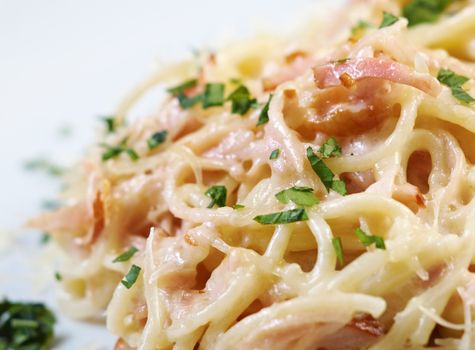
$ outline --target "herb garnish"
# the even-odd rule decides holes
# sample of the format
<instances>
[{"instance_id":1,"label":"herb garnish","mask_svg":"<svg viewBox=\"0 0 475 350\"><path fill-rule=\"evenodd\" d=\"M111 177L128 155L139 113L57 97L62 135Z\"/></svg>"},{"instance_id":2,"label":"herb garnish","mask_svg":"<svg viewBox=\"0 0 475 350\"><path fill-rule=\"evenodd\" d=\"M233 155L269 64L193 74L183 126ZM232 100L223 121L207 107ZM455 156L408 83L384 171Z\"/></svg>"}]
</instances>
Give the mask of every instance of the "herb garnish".
<instances>
[{"instance_id":1,"label":"herb garnish","mask_svg":"<svg viewBox=\"0 0 475 350\"><path fill-rule=\"evenodd\" d=\"M45 232L41 235L40 242L40 244L43 245L45 245L51 241L51 235L49 233Z\"/></svg>"},{"instance_id":2,"label":"herb garnish","mask_svg":"<svg viewBox=\"0 0 475 350\"><path fill-rule=\"evenodd\" d=\"M459 100L467 104L475 101L475 99L465 91L462 87L463 84L467 82L470 78L463 76L459 75L452 71L447 69L441 69L438 74L437 79L443 84L447 86L451 89L452 95Z\"/></svg>"},{"instance_id":3,"label":"herb garnish","mask_svg":"<svg viewBox=\"0 0 475 350\"><path fill-rule=\"evenodd\" d=\"M231 101L232 105L232 113L236 113L241 115L245 115L251 107L256 105L257 101L255 98L251 98L251 95L248 89L244 85L240 85L227 97L226 101Z\"/></svg>"},{"instance_id":4,"label":"herb garnish","mask_svg":"<svg viewBox=\"0 0 475 350\"><path fill-rule=\"evenodd\" d=\"M62 276L59 272L55 272L54 276L55 276L56 281L60 282L61 280L62 282Z\"/></svg>"},{"instance_id":5,"label":"herb garnish","mask_svg":"<svg viewBox=\"0 0 475 350\"><path fill-rule=\"evenodd\" d=\"M131 259L135 253L139 251L136 247L132 246L129 249L118 256L112 261L114 263L127 261Z\"/></svg>"},{"instance_id":6,"label":"herb garnish","mask_svg":"<svg viewBox=\"0 0 475 350\"><path fill-rule=\"evenodd\" d=\"M139 159L140 158L136 152L133 149L126 146L127 141L127 137L117 146L112 146L105 144L101 144L102 147L106 148L106 150L102 155L102 161L106 161L110 159L114 158L118 156L122 153L125 152L129 156L131 160L135 161Z\"/></svg>"},{"instance_id":7,"label":"herb garnish","mask_svg":"<svg viewBox=\"0 0 475 350\"><path fill-rule=\"evenodd\" d=\"M203 108L207 108L215 106L222 106L224 103L224 92L225 88L224 84L220 83L208 83L205 85L205 89L202 100Z\"/></svg>"},{"instance_id":8,"label":"herb garnish","mask_svg":"<svg viewBox=\"0 0 475 350\"><path fill-rule=\"evenodd\" d=\"M259 126L265 124L269 121L268 110L269 112L269 106L273 96L274 95L270 94L268 100L261 111L256 126Z\"/></svg>"},{"instance_id":9,"label":"herb garnish","mask_svg":"<svg viewBox=\"0 0 475 350\"><path fill-rule=\"evenodd\" d=\"M260 215L253 218L256 222L265 225L270 225L291 223L299 221L304 221L308 220L308 217L305 208L299 208L290 210L274 213L264 215Z\"/></svg>"},{"instance_id":10,"label":"herb garnish","mask_svg":"<svg viewBox=\"0 0 475 350\"><path fill-rule=\"evenodd\" d=\"M245 206L241 204L235 204L234 206L233 204L233 209L237 210L240 209L245 208Z\"/></svg>"},{"instance_id":11,"label":"herb garnish","mask_svg":"<svg viewBox=\"0 0 475 350\"><path fill-rule=\"evenodd\" d=\"M164 143L168 134L168 131L166 130L161 130L163 131L159 131L153 134L147 141L148 148L151 150L157 147L163 143Z\"/></svg>"},{"instance_id":12,"label":"herb garnish","mask_svg":"<svg viewBox=\"0 0 475 350\"><path fill-rule=\"evenodd\" d=\"M340 237L335 237L333 238L332 239L332 243L338 262L342 267L344 264L344 259L342 242Z\"/></svg>"},{"instance_id":13,"label":"herb garnish","mask_svg":"<svg viewBox=\"0 0 475 350\"><path fill-rule=\"evenodd\" d=\"M278 158L280 154L280 149L276 149L272 151L269 157L270 160L274 160Z\"/></svg>"},{"instance_id":14,"label":"herb garnish","mask_svg":"<svg viewBox=\"0 0 475 350\"><path fill-rule=\"evenodd\" d=\"M357 228L356 230L355 228L355 234L363 245L366 247L369 246L374 243L377 249L386 249L385 245L384 240L382 237L373 235L374 236L370 236L364 232L361 228Z\"/></svg>"},{"instance_id":15,"label":"herb garnish","mask_svg":"<svg viewBox=\"0 0 475 350\"><path fill-rule=\"evenodd\" d=\"M308 187L299 187L295 186L284 190L277 193L275 196L280 202L286 204L291 201L300 206L312 206L319 203L319 199L315 195L312 188Z\"/></svg>"},{"instance_id":16,"label":"herb garnish","mask_svg":"<svg viewBox=\"0 0 475 350\"><path fill-rule=\"evenodd\" d=\"M107 133L113 133L115 132L117 127L116 122L115 116L106 116L101 118L104 121L106 128Z\"/></svg>"},{"instance_id":17,"label":"herb garnish","mask_svg":"<svg viewBox=\"0 0 475 350\"><path fill-rule=\"evenodd\" d=\"M130 269L129 271L121 281L122 284L128 289L130 289L135 283L140 273L141 269L140 267L134 264Z\"/></svg>"},{"instance_id":18,"label":"herb garnish","mask_svg":"<svg viewBox=\"0 0 475 350\"><path fill-rule=\"evenodd\" d=\"M38 303L15 303L5 300L0 303L0 349L4 350L45 350L52 339L54 335L54 325L56 321L54 315L45 305Z\"/></svg>"},{"instance_id":19,"label":"herb garnish","mask_svg":"<svg viewBox=\"0 0 475 350\"><path fill-rule=\"evenodd\" d=\"M186 90L196 87L198 83L198 79L191 79L171 88L167 89L169 93L178 99L180 106L184 109L188 109L192 107L202 100L202 95L198 95L191 97L189 97L185 94Z\"/></svg>"},{"instance_id":20,"label":"herb garnish","mask_svg":"<svg viewBox=\"0 0 475 350\"><path fill-rule=\"evenodd\" d=\"M38 157L40 158L33 159L25 163L24 166L25 169L31 171L42 171L47 174L51 176L60 176L62 175L64 170L59 166L55 164L51 161L45 158Z\"/></svg>"},{"instance_id":21,"label":"herb garnish","mask_svg":"<svg viewBox=\"0 0 475 350\"><path fill-rule=\"evenodd\" d=\"M399 18L390 13L386 12L383 12L383 19L379 27L380 28L382 28L390 26L397 22L399 19Z\"/></svg>"},{"instance_id":22,"label":"herb garnish","mask_svg":"<svg viewBox=\"0 0 475 350\"><path fill-rule=\"evenodd\" d=\"M332 157L338 157L342 156L341 147L333 137L331 137L325 141L319 149L318 151L322 156L323 160L324 159Z\"/></svg>"},{"instance_id":23,"label":"herb garnish","mask_svg":"<svg viewBox=\"0 0 475 350\"><path fill-rule=\"evenodd\" d=\"M402 15L408 19L408 26L413 26L422 23L428 23L436 21L446 8L451 4L452 0L414 0L403 7Z\"/></svg>"},{"instance_id":24,"label":"herb garnish","mask_svg":"<svg viewBox=\"0 0 475 350\"><path fill-rule=\"evenodd\" d=\"M209 203L208 208L212 208L215 204L219 207L223 207L227 204L226 203L227 190L225 186L211 186L205 193L207 196L211 198L211 202Z\"/></svg>"},{"instance_id":25,"label":"herb garnish","mask_svg":"<svg viewBox=\"0 0 475 350\"><path fill-rule=\"evenodd\" d=\"M307 157L314 171L321 180L328 192L331 189L343 195L347 195L346 184L341 180L334 180L334 174L323 161L323 160L318 157L313 151L311 147L308 147L306 151L307 151Z\"/></svg>"}]
</instances>

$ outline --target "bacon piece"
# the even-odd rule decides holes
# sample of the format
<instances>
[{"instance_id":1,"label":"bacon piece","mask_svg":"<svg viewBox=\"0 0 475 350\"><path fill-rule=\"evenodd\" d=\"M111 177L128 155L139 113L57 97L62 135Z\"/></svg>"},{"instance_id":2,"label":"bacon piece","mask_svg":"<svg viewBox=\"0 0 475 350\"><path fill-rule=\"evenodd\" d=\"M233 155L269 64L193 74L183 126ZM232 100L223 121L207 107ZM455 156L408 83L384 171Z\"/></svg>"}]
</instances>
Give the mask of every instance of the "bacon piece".
<instances>
[{"instance_id":1,"label":"bacon piece","mask_svg":"<svg viewBox=\"0 0 475 350\"><path fill-rule=\"evenodd\" d=\"M412 86L433 96L437 96L440 91L440 85L435 78L427 74L418 73L411 71L409 67L394 61L386 57L381 57L377 58L362 58L352 59L342 63L335 62L319 66L313 68L315 82L318 88L322 89L324 88L338 86L343 84L346 86L348 82L361 80L367 78L375 78L387 80L397 83Z\"/></svg>"}]
</instances>

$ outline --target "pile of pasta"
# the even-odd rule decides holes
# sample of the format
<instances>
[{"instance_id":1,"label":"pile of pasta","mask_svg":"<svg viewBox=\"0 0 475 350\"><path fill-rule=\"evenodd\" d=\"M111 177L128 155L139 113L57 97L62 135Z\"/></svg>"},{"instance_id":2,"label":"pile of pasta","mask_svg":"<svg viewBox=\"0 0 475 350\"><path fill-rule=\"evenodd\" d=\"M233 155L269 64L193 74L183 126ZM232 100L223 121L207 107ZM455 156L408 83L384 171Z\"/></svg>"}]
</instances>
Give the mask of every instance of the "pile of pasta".
<instances>
[{"instance_id":1,"label":"pile of pasta","mask_svg":"<svg viewBox=\"0 0 475 350\"><path fill-rule=\"evenodd\" d=\"M106 310L107 326L119 338L115 349L401 349L406 348L475 349L473 326L475 295L474 257L475 253L475 113L475 4L469 1L414 1L354 1L338 12L328 13L290 37L259 36L247 41L233 43L216 52L202 52L194 58L162 69L137 88L120 106L98 142L66 176L61 208L32 219L30 225L51 233L64 255L59 286L59 302L66 313L78 318L98 317ZM167 89L166 96L153 115L128 123L128 113L149 90L157 86Z\"/></svg>"}]
</instances>

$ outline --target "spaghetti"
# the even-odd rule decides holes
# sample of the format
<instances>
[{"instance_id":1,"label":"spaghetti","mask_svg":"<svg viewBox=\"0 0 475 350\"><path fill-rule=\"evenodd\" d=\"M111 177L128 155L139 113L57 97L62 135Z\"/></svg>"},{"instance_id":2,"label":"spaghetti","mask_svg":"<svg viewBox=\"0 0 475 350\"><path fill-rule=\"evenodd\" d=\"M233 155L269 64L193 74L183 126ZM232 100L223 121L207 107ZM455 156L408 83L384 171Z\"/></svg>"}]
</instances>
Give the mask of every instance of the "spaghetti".
<instances>
[{"instance_id":1,"label":"spaghetti","mask_svg":"<svg viewBox=\"0 0 475 350\"><path fill-rule=\"evenodd\" d=\"M472 269L475 253L475 111L472 102L475 91L475 5L468 1L440 2L437 16L420 24L412 11L421 1L355 1L346 10L312 24L311 29L287 40L264 37L233 45L215 54L203 53L196 60L172 66L152 77L123 102L114 120L114 127L68 175L63 207L34 219L30 224L52 233L66 257L61 273L60 302L67 313L78 318L95 317L107 309L107 327L120 337L116 349L397 349L410 348L473 349L475 345L473 330L475 279ZM129 111L152 86L165 82L173 87L156 114L128 125L124 122Z\"/></svg>"}]
</instances>

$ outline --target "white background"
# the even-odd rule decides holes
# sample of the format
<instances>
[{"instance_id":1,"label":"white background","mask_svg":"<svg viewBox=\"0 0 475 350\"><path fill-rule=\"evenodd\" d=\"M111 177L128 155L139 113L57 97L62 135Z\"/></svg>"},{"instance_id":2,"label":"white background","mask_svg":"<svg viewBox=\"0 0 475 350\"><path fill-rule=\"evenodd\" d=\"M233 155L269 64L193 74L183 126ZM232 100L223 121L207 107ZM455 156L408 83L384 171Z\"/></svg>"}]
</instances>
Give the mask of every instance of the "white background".
<instances>
[{"instance_id":1,"label":"white background","mask_svg":"<svg viewBox=\"0 0 475 350\"><path fill-rule=\"evenodd\" d=\"M207 46L214 49L227 39L245 37L256 31L286 31L305 19L323 0L245 0L235 1L201 0L144 1L132 0L0 0L0 263L0 298L6 296L12 299L44 300L54 308L55 304L52 289L52 268L36 259L39 233L26 231L19 228L28 217L39 211L41 200L53 198L58 185L46 176L27 172L22 167L25 161L43 154L61 164L70 164L93 139L99 116L113 112L118 102L135 84L147 77L157 63L190 56L191 49ZM59 338L54 349L110 349L113 341L101 325L76 323L60 316L58 331ZM71 129L71 136L61 136L60 129ZM47 274L46 282L38 282L40 274Z\"/></svg>"}]
</instances>

